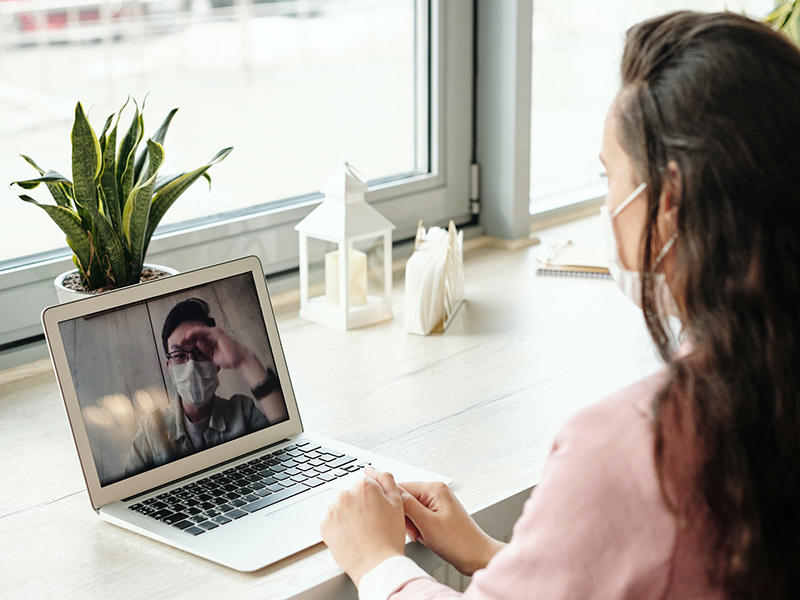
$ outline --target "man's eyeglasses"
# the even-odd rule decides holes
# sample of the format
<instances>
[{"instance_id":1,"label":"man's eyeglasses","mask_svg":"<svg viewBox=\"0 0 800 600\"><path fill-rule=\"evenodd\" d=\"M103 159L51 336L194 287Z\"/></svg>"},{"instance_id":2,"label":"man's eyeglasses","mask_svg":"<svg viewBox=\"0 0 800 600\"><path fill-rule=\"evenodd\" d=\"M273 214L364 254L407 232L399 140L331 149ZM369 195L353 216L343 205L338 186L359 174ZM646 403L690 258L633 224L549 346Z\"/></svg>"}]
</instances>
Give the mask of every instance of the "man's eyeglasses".
<instances>
[{"instance_id":1,"label":"man's eyeglasses","mask_svg":"<svg viewBox=\"0 0 800 600\"><path fill-rule=\"evenodd\" d=\"M187 351L180 350L171 352L167 354L167 359L176 364L185 364L190 358L197 362L208 362L212 360L210 357L197 348Z\"/></svg>"}]
</instances>

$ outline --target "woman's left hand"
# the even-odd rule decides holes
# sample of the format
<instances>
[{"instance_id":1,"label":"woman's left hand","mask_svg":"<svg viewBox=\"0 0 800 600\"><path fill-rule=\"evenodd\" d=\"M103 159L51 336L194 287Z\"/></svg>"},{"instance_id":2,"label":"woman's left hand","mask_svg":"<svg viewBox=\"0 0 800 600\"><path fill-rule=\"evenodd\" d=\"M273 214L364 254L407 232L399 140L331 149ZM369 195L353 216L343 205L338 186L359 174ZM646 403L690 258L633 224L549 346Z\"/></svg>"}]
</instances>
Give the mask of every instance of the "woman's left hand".
<instances>
[{"instance_id":1,"label":"woman's left hand","mask_svg":"<svg viewBox=\"0 0 800 600\"><path fill-rule=\"evenodd\" d=\"M340 492L336 502L329 507L327 514L320 527L323 539L330 549L334 559L358 586L363 575L388 558L404 554L405 536L405 521L403 505L398 489L392 474L366 467L366 477L349 490Z\"/></svg>"}]
</instances>

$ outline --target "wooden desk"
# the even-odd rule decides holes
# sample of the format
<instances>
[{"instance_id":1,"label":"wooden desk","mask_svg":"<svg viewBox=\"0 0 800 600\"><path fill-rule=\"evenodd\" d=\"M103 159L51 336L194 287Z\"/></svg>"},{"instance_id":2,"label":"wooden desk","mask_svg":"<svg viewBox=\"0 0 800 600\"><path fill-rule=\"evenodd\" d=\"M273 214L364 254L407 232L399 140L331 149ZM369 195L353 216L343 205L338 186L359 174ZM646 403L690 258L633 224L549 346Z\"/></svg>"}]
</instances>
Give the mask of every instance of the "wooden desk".
<instances>
[{"instance_id":1,"label":"wooden desk","mask_svg":"<svg viewBox=\"0 0 800 600\"><path fill-rule=\"evenodd\" d=\"M483 247L466 252L467 302L446 334L420 338L403 333L402 281L396 286L393 322L346 333L301 321L292 307L279 311L279 325L304 424L310 430L452 477L454 490L467 507L490 506L538 481L553 438L566 419L579 409L657 369L658 364L639 311L608 281L535 276L537 247L514 251ZM251 575L235 572L108 524L92 513L65 414L49 362L42 361L0 373L0 597L161 598L355 598L354 589L322 544ZM598 239L600 221L595 218L544 232L543 239Z\"/></svg>"}]
</instances>

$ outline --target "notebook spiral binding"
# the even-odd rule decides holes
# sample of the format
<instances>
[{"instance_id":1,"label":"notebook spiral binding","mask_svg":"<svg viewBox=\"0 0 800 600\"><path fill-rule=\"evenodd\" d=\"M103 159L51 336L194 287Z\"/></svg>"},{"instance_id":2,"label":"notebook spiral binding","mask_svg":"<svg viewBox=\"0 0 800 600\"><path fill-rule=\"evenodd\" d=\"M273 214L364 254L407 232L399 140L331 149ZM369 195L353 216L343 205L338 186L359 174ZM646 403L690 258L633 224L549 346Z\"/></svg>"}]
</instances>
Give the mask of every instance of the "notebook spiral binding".
<instances>
[{"instance_id":1,"label":"notebook spiral binding","mask_svg":"<svg viewBox=\"0 0 800 600\"><path fill-rule=\"evenodd\" d=\"M561 276L587 278L612 279L611 274L606 272L595 272L579 271L555 269L537 268L536 275Z\"/></svg>"}]
</instances>

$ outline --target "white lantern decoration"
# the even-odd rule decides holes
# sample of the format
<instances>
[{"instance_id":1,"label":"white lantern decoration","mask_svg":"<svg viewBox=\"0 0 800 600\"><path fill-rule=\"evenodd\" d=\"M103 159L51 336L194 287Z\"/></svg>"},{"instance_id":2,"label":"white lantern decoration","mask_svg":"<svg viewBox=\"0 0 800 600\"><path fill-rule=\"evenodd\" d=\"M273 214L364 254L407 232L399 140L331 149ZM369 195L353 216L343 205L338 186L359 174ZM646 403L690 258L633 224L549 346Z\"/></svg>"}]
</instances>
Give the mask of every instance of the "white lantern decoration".
<instances>
[{"instance_id":1,"label":"white lantern decoration","mask_svg":"<svg viewBox=\"0 0 800 600\"><path fill-rule=\"evenodd\" d=\"M299 234L300 292L301 300L300 317L307 320L347 330L394 318L391 307L392 285L392 230L396 227L367 203L365 197L368 187L364 179L356 169L344 161L331 177L325 182L320 191L325 195L323 202L295 227ZM313 298L309 297L309 237L338 245L338 250L325 254L325 294ZM371 290L368 285L367 255L352 246L356 243L379 238L383 240L383 289Z\"/></svg>"}]
</instances>

